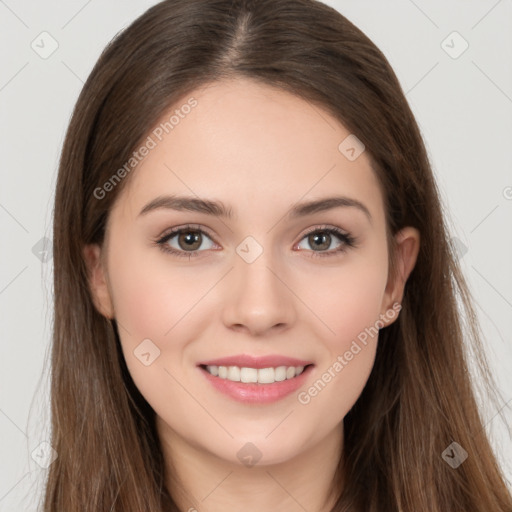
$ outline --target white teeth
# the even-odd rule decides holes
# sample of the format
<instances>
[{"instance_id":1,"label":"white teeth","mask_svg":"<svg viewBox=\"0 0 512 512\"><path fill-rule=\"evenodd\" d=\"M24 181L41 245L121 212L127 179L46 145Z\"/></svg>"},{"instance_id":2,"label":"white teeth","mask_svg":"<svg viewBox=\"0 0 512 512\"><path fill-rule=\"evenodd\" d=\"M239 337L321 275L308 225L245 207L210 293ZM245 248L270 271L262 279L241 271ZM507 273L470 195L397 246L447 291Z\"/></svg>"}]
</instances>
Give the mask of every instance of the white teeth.
<instances>
[{"instance_id":1,"label":"white teeth","mask_svg":"<svg viewBox=\"0 0 512 512\"><path fill-rule=\"evenodd\" d=\"M227 379L233 381L240 381L240 368L235 366L229 366L228 369L227 375Z\"/></svg>"},{"instance_id":2,"label":"white teeth","mask_svg":"<svg viewBox=\"0 0 512 512\"><path fill-rule=\"evenodd\" d=\"M273 368L266 368L262 369L258 369L257 371L258 375L258 382L264 384L269 384L275 382L275 372Z\"/></svg>"},{"instance_id":3,"label":"white teeth","mask_svg":"<svg viewBox=\"0 0 512 512\"><path fill-rule=\"evenodd\" d=\"M269 384L290 379L301 374L305 370L303 366L291 367L282 366L274 368L270 367L268 368L258 369L246 367L228 366L212 366L206 366L207 371L212 375L224 379L230 380L235 382L252 383Z\"/></svg>"},{"instance_id":4,"label":"white teeth","mask_svg":"<svg viewBox=\"0 0 512 512\"><path fill-rule=\"evenodd\" d=\"M284 366L280 366L275 369L275 380L277 381L281 381L286 380L286 367Z\"/></svg>"},{"instance_id":5,"label":"white teeth","mask_svg":"<svg viewBox=\"0 0 512 512\"><path fill-rule=\"evenodd\" d=\"M240 371L241 382L248 383L254 383L258 382L258 370L253 368L242 367Z\"/></svg>"}]
</instances>

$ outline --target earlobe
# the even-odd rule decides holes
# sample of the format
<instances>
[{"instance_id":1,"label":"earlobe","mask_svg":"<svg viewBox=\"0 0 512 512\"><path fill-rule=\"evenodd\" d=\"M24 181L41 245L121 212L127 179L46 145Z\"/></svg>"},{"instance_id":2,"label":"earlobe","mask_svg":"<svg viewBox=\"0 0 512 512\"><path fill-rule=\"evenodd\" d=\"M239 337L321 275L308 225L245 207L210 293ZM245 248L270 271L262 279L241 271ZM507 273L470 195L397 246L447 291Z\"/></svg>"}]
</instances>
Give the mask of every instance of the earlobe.
<instances>
[{"instance_id":1,"label":"earlobe","mask_svg":"<svg viewBox=\"0 0 512 512\"><path fill-rule=\"evenodd\" d=\"M397 304L401 304L403 299L404 291L406 283L416 263L419 251L420 243L420 233L416 228L408 226L399 231L395 236L396 244L396 271L395 276L390 276L389 280L386 287L383 304L384 308L383 313L397 308ZM393 315L394 319L398 315Z\"/></svg>"},{"instance_id":2,"label":"earlobe","mask_svg":"<svg viewBox=\"0 0 512 512\"><path fill-rule=\"evenodd\" d=\"M101 257L101 247L97 244L90 244L83 247L83 254L87 269L89 288L93 302L97 310L104 316L110 319L114 319L114 312L105 269Z\"/></svg>"}]
</instances>

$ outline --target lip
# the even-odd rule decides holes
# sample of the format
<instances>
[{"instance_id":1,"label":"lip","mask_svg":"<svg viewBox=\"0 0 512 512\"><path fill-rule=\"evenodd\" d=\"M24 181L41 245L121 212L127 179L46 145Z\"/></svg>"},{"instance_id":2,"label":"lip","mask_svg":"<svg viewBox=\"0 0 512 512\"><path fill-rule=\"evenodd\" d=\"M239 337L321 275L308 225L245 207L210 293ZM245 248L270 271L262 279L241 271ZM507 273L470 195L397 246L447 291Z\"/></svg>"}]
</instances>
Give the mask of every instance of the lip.
<instances>
[{"instance_id":1,"label":"lip","mask_svg":"<svg viewBox=\"0 0 512 512\"><path fill-rule=\"evenodd\" d=\"M307 365L301 374L291 379L275 382L271 384L249 383L236 382L211 375L203 366L197 366L200 372L215 389L238 402L254 404L265 404L272 403L285 398L296 391L305 384L314 368L314 364L306 363ZM270 366L261 366L264 368ZM227 361L225 359L220 361Z\"/></svg>"},{"instance_id":2,"label":"lip","mask_svg":"<svg viewBox=\"0 0 512 512\"><path fill-rule=\"evenodd\" d=\"M258 369L283 366L306 366L314 363L311 361L303 360L282 355L253 356L248 354L242 354L200 362L197 366L233 366L253 368Z\"/></svg>"}]
</instances>

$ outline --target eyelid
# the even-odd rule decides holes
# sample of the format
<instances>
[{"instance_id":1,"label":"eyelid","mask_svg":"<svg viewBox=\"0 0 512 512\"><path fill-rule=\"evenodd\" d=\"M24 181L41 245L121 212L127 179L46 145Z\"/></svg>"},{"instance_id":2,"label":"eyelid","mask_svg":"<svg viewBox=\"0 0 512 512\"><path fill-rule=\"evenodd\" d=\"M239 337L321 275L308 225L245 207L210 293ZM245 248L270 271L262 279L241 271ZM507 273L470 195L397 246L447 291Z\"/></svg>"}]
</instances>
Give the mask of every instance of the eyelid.
<instances>
[{"instance_id":1,"label":"eyelid","mask_svg":"<svg viewBox=\"0 0 512 512\"><path fill-rule=\"evenodd\" d=\"M338 231L344 235L348 237L350 236L350 233L337 226L328 224L320 224L322 225L317 225L307 229L306 231L302 233L301 238L301 239L310 234L314 232L319 231L327 230L331 229L338 232Z\"/></svg>"},{"instance_id":2,"label":"eyelid","mask_svg":"<svg viewBox=\"0 0 512 512\"><path fill-rule=\"evenodd\" d=\"M350 249L359 247L359 239L347 231L335 225L324 224L322 225L317 225L307 229L306 232L303 232L299 241L294 247L301 243L308 235L318 232L326 232L331 236L333 235L341 241L341 245L337 248L326 251L305 250L310 255L307 257L320 258L324 257L326 258L335 257L345 253ZM304 251L303 249L299 251Z\"/></svg>"},{"instance_id":3,"label":"eyelid","mask_svg":"<svg viewBox=\"0 0 512 512\"><path fill-rule=\"evenodd\" d=\"M191 259L199 256L203 252L207 252L204 250L186 251L177 249L170 247L167 243L169 240L182 233L187 231L194 232L198 232L202 235L206 235L216 246L221 247L215 240L215 237L210 234L208 228L204 228L203 226L192 224L185 224L187 225L176 226L165 231L155 239L153 241L163 252L180 257L187 257Z\"/></svg>"},{"instance_id":4,"label":"eyelid","mask_svg":"<svg viewBox=\"0 0 512 512\"><path fill-rule=\"evenodd\" d=\"M203 233L207 235L214 241L214 235L212 235L209 229L201 225L197 224L187 224L183 225L179 225L172 228L168 228L158 236L156 238L157 241L167 237L173 234L178 234L179 232L188 230L193 231L197 231Z\"/></svg>"},{"instance_id":5,"label":"eyelid","mask_svg":"<svg viewBox=\"0 0 512 512\"><path fill-rule=\"evenodd\" d=\"M356 247L358 243L358 239L345 230L334 225L324 224L322 225L316 225L309 228L301 234L299 240L294 246L294 248L311 233L320 232L328 232L338 238L342 243L341 248L324 251L305 250L315 257L325 257L334 256L340 253L346 252L349 248ZM198 224L187 224L168 229L153 241L165 252L175 255L179 257L184 256L190 259L199 256L199 254L208 250L184 251L167 246L166 242L175 236L187 231L195 231L205 235L212 240L215 245L220 246L215 240L215 236L211 235L208 228ZM303 248L298 252L304 252Z\"/></svg>"},{"instance_id":6,"label":"eyelid","mask_svg":"<svg viewBox=\"0 0 512 512\"><path fill-rule=\"evenodd\" d=\"M201 232L207 234L215 242L215 236L211 234L210 229L198 224L185 224L185 225L169 228L156 237L156 240L160 240L172 234L176 234L182 231L189 229L195 231ZM314 232L324 230L332 229L336 231L340 231L344 236L351 237L350 233L345 230L334 225L326 224L321 225L315 225L309 228L300 235L299 241L301 240L306 236Z\"/></svg>"}]
</instances>

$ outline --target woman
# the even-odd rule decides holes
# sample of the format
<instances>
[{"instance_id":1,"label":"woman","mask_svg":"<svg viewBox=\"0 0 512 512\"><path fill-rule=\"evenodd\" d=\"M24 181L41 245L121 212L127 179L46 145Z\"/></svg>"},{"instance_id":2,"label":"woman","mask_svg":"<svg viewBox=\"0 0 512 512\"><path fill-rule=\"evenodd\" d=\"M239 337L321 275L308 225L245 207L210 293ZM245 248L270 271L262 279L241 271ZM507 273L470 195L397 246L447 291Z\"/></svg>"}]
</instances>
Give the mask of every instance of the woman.
<instances>
[{"instance_id":1,"label":"woman","mask_svg":"<svg viewBox=\"0 0 512 512\"><path fill-rule=\"evenodd\" d=\"M151 8L108 44L82 90L66 136L59 169L54 216L55 322L52 358L52 445L59 455L49 470L44 511L111 510L224 510L411 511L512 511L512 500L483 429L469 377L465 343L479 351L483 374L488 377L470 298L447 235L437 189L419 130L395 75L384 56L366 36L339 13L321 3L308 0L166 0ZM470 328L464 333L456 299L464 304Z\"/></svg>"}]
</instances>

